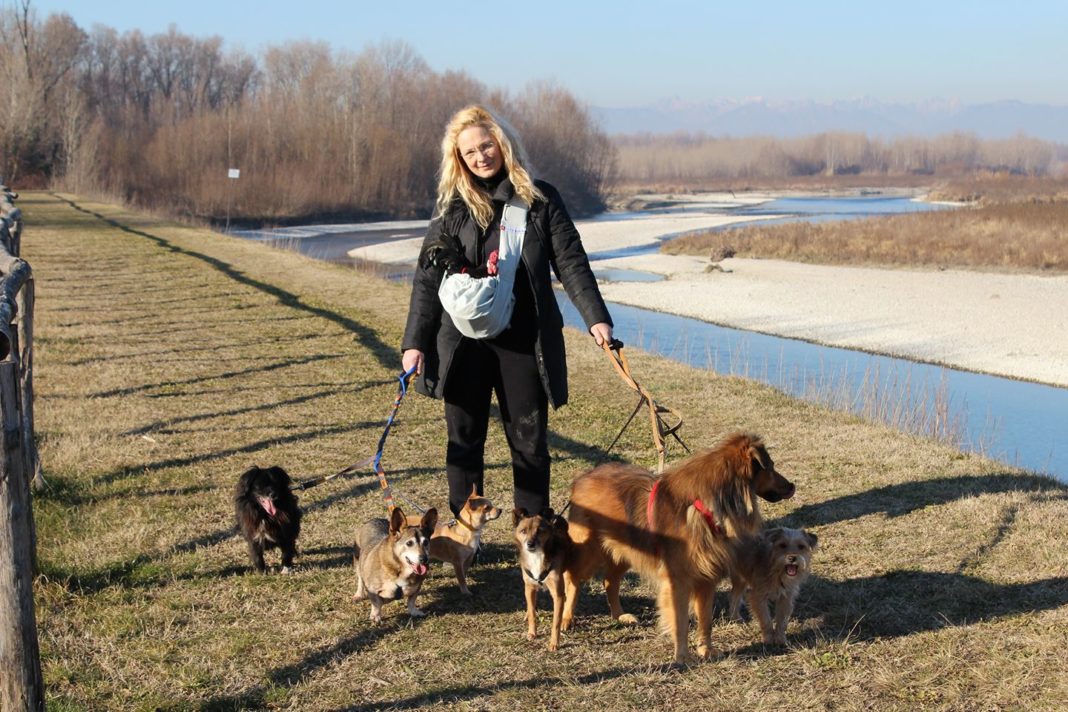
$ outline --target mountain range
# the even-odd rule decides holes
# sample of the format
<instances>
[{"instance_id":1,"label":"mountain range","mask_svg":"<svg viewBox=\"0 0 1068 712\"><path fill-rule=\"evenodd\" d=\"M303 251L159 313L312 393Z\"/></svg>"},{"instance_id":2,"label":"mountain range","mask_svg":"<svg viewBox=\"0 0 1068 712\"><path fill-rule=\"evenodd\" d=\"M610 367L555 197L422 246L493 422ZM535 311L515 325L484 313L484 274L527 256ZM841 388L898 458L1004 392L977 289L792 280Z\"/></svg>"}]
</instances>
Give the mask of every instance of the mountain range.
<instances>
[{"instance_id":1,"label":"mountain range","mask_svg":"<svg viewBox=\"0 0 1068 712\"><path fill-rule=\"evenodd\" d=\"M934 136L958 131L972 133L981 138L1009 138L1020 134L1068 145L1068 106L1028 103L1012 100L970 105L951 100L910 103L888 103L868 98L829 102L803 101L773 102L758 98L701 103L667 100L644 106L618 108L590 107L591 114L608 134L691 132L734 137L760 135L787 138L833 131L852 132L887 138L906 136Z\"/></svg>"}]
</instances>

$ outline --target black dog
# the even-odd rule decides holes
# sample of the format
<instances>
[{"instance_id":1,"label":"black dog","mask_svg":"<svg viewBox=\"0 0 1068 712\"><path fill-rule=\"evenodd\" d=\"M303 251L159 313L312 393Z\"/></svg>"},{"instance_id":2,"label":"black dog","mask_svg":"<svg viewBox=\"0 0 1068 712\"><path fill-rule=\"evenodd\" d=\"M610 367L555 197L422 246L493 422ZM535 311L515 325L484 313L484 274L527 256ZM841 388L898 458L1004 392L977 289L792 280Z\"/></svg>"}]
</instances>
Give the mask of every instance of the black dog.
<instances>
[{"instance_id":1,"label":"black dog","mask_svg":"<svg viewBox=\"0 0 1068 712\"><path fill-rule=\"evenodd\" d=\"M491 253L486 265L477 267L468 260L458 237L446 233L420 251L419 262L420 267L426 270L434 270L439 272L443 275L450 275L460 273L470 274L474 278L480 278L496 274L497 252Z\"/></svg>"},{"instance_id":2,"label":"black dog","mask_svg":"<svg viewBox=\"0 0 1068 712\"><path fill-rule=\"evenodd\" d=\"M299 533L302 513L290 488L291 478L281 467L260 468L253 466L241 476L235 489L234 500L236 518L239 530L246 540L252 565L261 573L265 571L264 550L278 547L282 553L282 573L288 573L292 565Z\"/></svg>"}]
</instances>

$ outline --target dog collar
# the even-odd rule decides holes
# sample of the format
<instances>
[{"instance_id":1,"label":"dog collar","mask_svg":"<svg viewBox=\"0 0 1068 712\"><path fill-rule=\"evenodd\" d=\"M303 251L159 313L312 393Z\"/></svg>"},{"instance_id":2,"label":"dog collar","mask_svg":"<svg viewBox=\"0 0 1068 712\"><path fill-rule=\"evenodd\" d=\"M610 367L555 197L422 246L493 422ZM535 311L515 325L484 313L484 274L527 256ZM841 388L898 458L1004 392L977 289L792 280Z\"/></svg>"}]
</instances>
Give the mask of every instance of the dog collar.
<instances>
[{"instance_id":1,"label":"dog collar","mask_svg":"<svg viewBox=\"0 0 1068 712\"><path fill-rule=\"evenodd\" d=\"M704 504L699 497L694 499L693 505L704 518L709 529L715 534L722 534L722 529L717 523L713 514ZM647 525L650 531L653 531L653 515L655 498L661 480L654 481L654 483L649 495L647 506Z\"/></svg>"},{"instance_id":2,"label":"dog collar","mask_svg":"<svg viewBox=\"0 0 1068 712\"><path fill-rule=\"evenodd\" d=\"M470 531L474 532L477 530L473 526L464 521L460 516L456 516L455 522L461 525L466 528Z\"/></svg>"},{"instance_id":3,"label":"dog collar","mask_svg":"<svg viewBox=\"0 0 1068 712\"><path fill-rule=\"evenodd\" d=\"M660 483L660 480L656 480L653 485L649 495L647 506L647 526L651 532L653 528L653 516L654 502L658 487Z\"/></svg>"},{"instance_id":4,"label":"dog collar","mask_svg":"<svg viewBox=\"0 0 1068 712\"><path fill-rule=\"evenodd\" d=\"M545 580L552 570L552 567L550 567L544 571L541 577L534 576L532 572L528 569L524 567L523 571L527 576L530 579L538 583L539 585L544 583Z\"/></svg>"},{"instance_id":5,"label":"dog collar","mask_svg":"<svg viewBox=\"0 0 1068 712\"><path fill-rule=\"evenodd\" d=\"M716 522L713 513L709 510L706 507L700 499L701 498L695 498L693 505L704 518L708 526L713 533L714 534L720 534L722 531Z\"/></svg>"}]
</instances>

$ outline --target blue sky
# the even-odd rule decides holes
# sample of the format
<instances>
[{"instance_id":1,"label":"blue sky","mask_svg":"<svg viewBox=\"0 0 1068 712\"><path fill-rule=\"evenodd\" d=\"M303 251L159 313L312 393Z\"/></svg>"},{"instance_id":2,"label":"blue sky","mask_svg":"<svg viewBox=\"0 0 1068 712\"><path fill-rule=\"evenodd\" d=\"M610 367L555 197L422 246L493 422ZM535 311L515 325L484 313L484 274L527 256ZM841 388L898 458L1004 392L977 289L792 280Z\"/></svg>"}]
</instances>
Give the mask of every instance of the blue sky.
<instances>
[{"instance_id":1,"label":"blue sky","mask_svg":"<svg viewBox=\"0 0 1068 712\"><path fill-rule=\"evenodd\" d=\"M173 22L181 32L198 36L220 35L228 48L242 48L256 55L263 47L301 40L322 40L337 50L356 51L384 40L406 40L435 70L462 69L493 87L520 86L532 80L551 80L568 88L587 104L610 107L636 106L673 98L695 102L760 96L772 101L853 99L865 96L889 102L958 99L967 104L1008 99L1068 106L1068 2L1060 0L1002 2L941 0L868 2L688 2L681 0L559 2L555 0L465 2L276 0L32 0L40 19L52 12L67 12L85 30L98 23L123 31L138 29L149 35L162 32ZM9 9L16 0L0 0Z\"/></svg>"}]
</instances>

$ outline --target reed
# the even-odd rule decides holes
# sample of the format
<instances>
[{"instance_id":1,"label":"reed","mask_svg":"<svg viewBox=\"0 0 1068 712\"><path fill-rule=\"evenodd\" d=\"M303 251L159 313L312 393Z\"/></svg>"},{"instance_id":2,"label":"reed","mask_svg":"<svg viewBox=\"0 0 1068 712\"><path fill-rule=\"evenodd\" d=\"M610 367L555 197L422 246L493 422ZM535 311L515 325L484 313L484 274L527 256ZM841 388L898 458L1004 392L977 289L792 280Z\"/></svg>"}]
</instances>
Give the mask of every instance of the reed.
<instances>
[{"instance_id":1,"label":"reed","mask_svg":"<svg viewBox=\"0 0 1068 712\"><path fill-rule=\"evenodd\" d=\"M746 341L728 343L724 350L706 343L704 350L706 368L721 374L755 380L772 386L786 394L838 411L858 416L869 422L887 425L899 431L941 442L957 448L967 447L983 453L987 437L980 437L977 442L970 439L968 433L968 415L964 405L953 402L945 373L935 382L915 378L912 369L884 369L878 364L868 364L861 373L853 373L845 369L811 371L787 366L784 352L775 364L766 357L760 361L750 354ZM675 358L673 348L668 357Z\"/></svg>"},{"instance_id":2,"label":"reed","mask_svg":"<svg viewBox=\"0 0 1068 712\"><path fill-rule=\"evenodd\" d=\"M691 232L664 243L660 251L670 254L707 255L730 247L738 257L771 258L810 263L915 267L1013 270L1048 273L1068 272L1068 240L1064 229L1068 224L1068 200L1051 200L1046 201L989 202L970 207L846 221L817 223L800 222Z\"/></svg>"}]
</instances>

